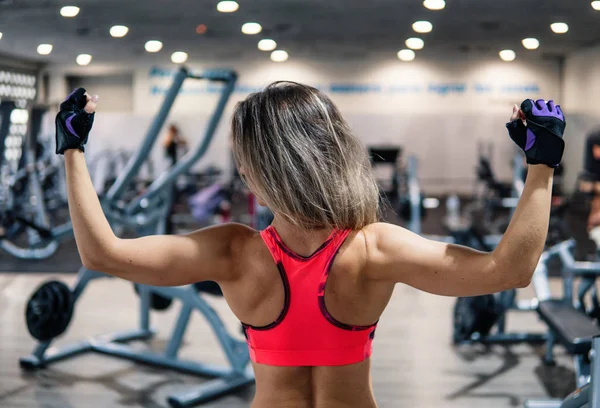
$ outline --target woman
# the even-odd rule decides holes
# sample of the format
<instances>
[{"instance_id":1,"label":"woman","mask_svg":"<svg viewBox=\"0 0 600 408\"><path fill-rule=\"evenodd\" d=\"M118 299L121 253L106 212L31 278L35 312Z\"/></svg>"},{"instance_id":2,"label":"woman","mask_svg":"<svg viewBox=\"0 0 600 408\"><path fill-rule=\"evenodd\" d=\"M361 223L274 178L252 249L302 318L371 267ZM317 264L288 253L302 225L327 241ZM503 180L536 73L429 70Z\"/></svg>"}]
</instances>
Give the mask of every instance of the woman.
<instances>
[{"instance_id":1,"label":"woman","mask_svg":"<svg viewBox=\"0 0 600 408\"><path fill-rule=\"evenodd\" d=\"M163 147L165 152L165 156L171 161L170 165L174 167L177 162L179 157L179 147L181 147L185 150L187 147L187 142L180 134L179 128L175 125L171 124L168 129L163 140Z\"/></svg>"},{"instance_id":2,"label":"woman","mask_svg":"<svg viewBox=\"0 0 600 408\"><path fill-rule=\"evenodd\" d=\"M544 246L549 217L553 169L562 159L564 120L560 107L541 101L524 101L521 111L515 106L508 128L511 138L525 150L530 165L523 195L505 235L494 252L485 253L454 245L427 240L400 227L378 222L378 191L365 150L330 99L316 89L293 82L275 83L237 105L232 122L233 149L240 173L261 204L270 208L275 216L271 226L260 232L239 224L218 225L181 236L153 236L124 240L113 235L91 183L82 152L93 118L97 97L91 98L81 88L64 103L57 118L57 153L65 153L71 215L78 247L84 266L131 281L152 285L181 285L208 280L218 281L233 312L243 322L256 377L254 408L377 407L370 385L370 357L376 325L397 283L407 284L424 291L446 296L471 296L528 286Z\"/></svg>"}]
</instances>

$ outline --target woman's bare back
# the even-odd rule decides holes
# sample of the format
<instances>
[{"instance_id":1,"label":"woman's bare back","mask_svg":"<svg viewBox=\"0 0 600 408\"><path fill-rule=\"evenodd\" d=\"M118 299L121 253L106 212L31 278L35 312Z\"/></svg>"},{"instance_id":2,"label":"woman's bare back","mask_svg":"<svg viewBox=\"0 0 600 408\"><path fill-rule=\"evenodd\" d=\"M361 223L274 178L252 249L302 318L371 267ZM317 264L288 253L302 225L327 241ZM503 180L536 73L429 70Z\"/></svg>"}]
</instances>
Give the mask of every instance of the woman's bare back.
<instances>
[{"instance_id":1,"label":"woman's bare back","mask_svg":"<svg viewBox=\"0 0 600 408\"><path fill-rule=\"evenodd\" d=\"M370 360L358 364L327 367L280 367L254 364L258 390L252 408L274 407L299 408L320 407L376 407L371 389L370 372ZM393 292L393 283L368 284L362 273L368 257L364 236L359 232L350 235L343 244L331 268L325 292L325 303L330 314L337 320L350 325L365 326L373 324L379 319ZM277 320L284 307L285 296L283 284L278 270L267 248L258 233L249 231L248 237L232 255L240 261L234 263L243 269L242 279L232 284L224 283L222 287L228 303L235 314L242 321L253 326L265 326ZM288 247L301 255L309 255L324 242L330 232L324 231L307 240L297 240L282 233L282 238Z\"/></svg>"}]
</instances>

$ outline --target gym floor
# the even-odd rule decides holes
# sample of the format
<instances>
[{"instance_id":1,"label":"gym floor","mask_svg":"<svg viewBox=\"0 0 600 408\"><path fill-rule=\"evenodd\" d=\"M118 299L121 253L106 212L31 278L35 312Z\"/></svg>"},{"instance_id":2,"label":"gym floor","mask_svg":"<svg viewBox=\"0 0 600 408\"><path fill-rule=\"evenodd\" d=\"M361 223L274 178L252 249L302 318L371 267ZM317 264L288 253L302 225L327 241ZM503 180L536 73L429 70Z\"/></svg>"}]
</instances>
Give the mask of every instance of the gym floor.
<instances>
[{"instance_id":1,"label":"gym floor","mask_svg":"<svg viewBox=\"0 0 600 408\"><path fill-rule=\"evenodd\" d=\"M505 347L496 346L486 350L480 347L462 347L456 350L451 344L451 316L454 299L430 295L399 284L381 321L376 337L373 359L373 388L380 407L505 407L520 406L526 399L565 395L574 388L572 361L557 346L557 366L544 368L539 357L543 350L524 345ZM149 408L167 407L166 398L173 392L184 391L201 383L202 379L99 355L82 355L34 372L20 370L18 358L30 354L35 344L27 332L23 316L25 304L33 289L42 282L51 278L58 278L70 284L76 279L74 274L4 274L0 275L0 408L144 407ZM130 284L116 279L102 279L89 286L76 308L74 320L66 335L57 341L57 345L66 344L93 336L135 328L137 323L137 299ZM182 357L218 364L224 362L217 343L202 316L196 315L192 319L181 353ZM139 343L140 347L163 348L179 310L176 305L166 312L152 314L152 325L159 330L156 338L149 344ZM254 391L252 386L237 393L203 405L207 407L249 407ZM508 328L516 330L543 331L544 327L533 313L514 313L509 315ZM222 299L208 299L234 333L238 333L238 323ZM560 293L560 281L553 280L553 290ZM523 299L533 295L529 289L520 292Z\"/></svg>"}]
</instances>

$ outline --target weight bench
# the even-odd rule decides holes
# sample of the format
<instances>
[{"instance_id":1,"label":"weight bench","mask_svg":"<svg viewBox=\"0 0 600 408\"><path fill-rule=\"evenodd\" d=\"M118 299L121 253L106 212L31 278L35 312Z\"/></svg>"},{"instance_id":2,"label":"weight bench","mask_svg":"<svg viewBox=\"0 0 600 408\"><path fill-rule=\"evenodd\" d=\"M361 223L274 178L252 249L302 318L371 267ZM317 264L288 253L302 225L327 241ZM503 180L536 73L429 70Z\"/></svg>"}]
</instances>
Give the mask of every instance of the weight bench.
<instances>
[{"instance_id":1,"label":"weight bench","mask_svg":"<svg viewBox=\"0 0 600 408\"><path fill-rule=\"evenodd\" d=\"M540 302L538 309L538 316L549 326L549 332L546 353L544 360L546 364L554 364L553 347L556 342L562 345L574 359L577 387L584 387L590 380L590 362L589 355L594 337L600 336L600 329L590 317L573 307L568 300L558 299L553 299ZM533 400L525 402L525 408L558 408L564 405L562 400L556 399L554 400Z\"/></svg>"},{"instance_id":2,"label":"weight bench","mask_svg":"<svg viewBox=\"0 0 600 408\"><path fill-rule=\"evenodd\" d=\"M540 263L542 267L553 255L559 255L563 265L564 291L565 295L563 299L547 299L542 294L537 311L540 319L545 322L549 329L546 353L543 361L547 364L554 364L553 348L556 343L561 344L574 359L577 387L583 387L590 382L590 352L594 338L600 337L600 329L592 318L583 311L576 308L573 304L573 278L576 276L591 275L600 273L600 262L576 262L572 254L575 244L574 240L569 240L549 248L544 254ZM545 401L529 401L525 404L525 408L550 408L563 406L562 400L547 400Z\"/></svg>"}]
</instances>

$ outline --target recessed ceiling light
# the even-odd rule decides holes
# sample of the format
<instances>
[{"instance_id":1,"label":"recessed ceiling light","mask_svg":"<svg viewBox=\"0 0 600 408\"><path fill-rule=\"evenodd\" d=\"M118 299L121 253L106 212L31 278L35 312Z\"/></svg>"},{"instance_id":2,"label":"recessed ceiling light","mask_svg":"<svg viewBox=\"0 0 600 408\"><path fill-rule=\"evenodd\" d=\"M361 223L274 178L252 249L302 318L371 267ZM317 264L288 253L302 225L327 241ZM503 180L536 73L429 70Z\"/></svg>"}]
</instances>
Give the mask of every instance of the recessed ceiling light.
<instances>
[{"instance_id":1,"label":"recessed ceiling light","mask_svg":"<svg viewBox=\"0 0 600 408\"><path fill-rule=\"evenodd\" d=\"M262 51L272 51L276 49L277 45L277 44L274 40L270 39L263 39L259 41L258 45L258 49Z\"/></svg>"},{"instance_id":2,"label":"recessed ceiling light","mask_svg":"<svg viewBox=\"0 0 600 408\"><path fill-rule=\"evenodd\" d=\"M88 65L91 61L92 60L92 56L88 54L81 54L77 56L76 61L78 65L84 66Z\"/></svg>"},{"instance_id":3,"label":"recessed ceiling light","mask_svg":"<svg viewBox=\"0 0 600 408\"><path fill-rule=\"evenodd\" d=\"M128 34L129 29L127 26L121 25L115 25L110 28L110 34L112 37L119 38L123 37Z\"/></svg>"},{"instance_id":4,"label":"recessed ceiling light","mask_svg":"<svg viewBox=\"0 0 600 408\"><path fill-rule=\"evenodd\" d=\"M551 24L551 29L554 33L561 34L568 32L569 28L568 24L567 24L563 22L558 22Z\"/></svg>"},{"instance_id":5,"label":"recessed ceiling light","mask_svg":"<svg viewBox=\"0 0 600 408\"><path fill-rule=\"evenodd\" d=\"M75 6L65 6L60 9L60 12L61 16L66 17L68 18L77 16L79 14L80 8Z\"/></svg>"},{"instance_id":6,"label":"recessed ceiling light","mask_svg":"<svg viewBox=\"0 0 600 408\"><path fill-rule=\"evenodd\" d=\"M540 41L535 38L526 38L522 40L523 47L529 50L534 50L538 48L540 44L539 42Z\"/></svg>"},{"instance_id":7,"label":"recessed ceiling light","mask_svg":"<svg viewBox=\"0 0 600 408\"><path fill-rule=\"evenodd\" d=\"M402 49L404 50L400 50L397 54L398 58L402 61L409 62L414 60L415 58L415 53L413 50L407 49Z\"/></svg>"},{"instance_id":8,"label":"recessed ceiling light","mask_svg":"<svg viewBox=\"0 0 600 408\"><path fill-rule=\"evenodd\" d=\"M162 49L163 45L161 41L155 40L150 40L145 43L145 49L147 52L154 53L158 52Z\"/></svg>"},{"instance_id":9,"label":"recessed ceiling light","mask_svg":"<svg viewBox=\"0 0 600 408\"><path fill-rule=\"evenodd\" d=\"M3 35L1 31L0 33L0 38L1 40Z\"/></svg>"},{"instance_id":10,"label":"recessed ceiling light","mask_svg":"<svg viewBox=\"0 0 600 408\"><path fill-rule=\"evenodd\" d=\"M591 5L594 10L600 11L600 1L596 0L597 1L593 1L592 0Z\"/></svg>"},{"instance_id":11,"label":"recessed ceiling light","mask_svg":"<svg viewBox=\"0 0 600 408\"><path fill-rule=\"evenodd\" d=\"M282 62L287 61L289 56L287 52L283 50L276 50L271 53L271 60L275 62Z\"/></svg>"},{"instance_id":12,"label":"recessed ceiling light","mask_svg":"<svg viewBox=\"0 0 600 408\"><path fill-rule=\"evenodd\" d=\"M199 24L196 28L196 33L200 35L202 35L206 33L208 28L207 27L205 24Z\"/></svg>"},{"instance_id":13,"label":"recessed ceiling light","mask_svg":"<svg viewBox=\"0 0 600 408\"><path fill-rule=\"evenodd\" d=\"M424 41L420 38L411 38L407 39L405 43L408 48L415 50L419 50L423 49L424 45Z\"/></svg>"},{"instance_id":14,"label":"recessed ceiling light","mask_svg":"<svg viewBox=\"0 0 600 408\"><path fill-rule=\"evenodd\" d=\"M412 26L413 30L418 33L427 33L431 32L433 28L432 23L431 23L427 21L416 21Z\"/></svg>"},{"instance_id":15,"label":"recessed ceiling light","mask_svg":"<svg viewBox=\"0 0 600 408\"><path fill-rule=\"evenodd\" d=\"M188 58L188 54L184 52L180 51L176 51L178 52L174 52L171 56L171 60L173 63L180 64L186 62Z\"/></svg>"},{"instance_id":16,"label":"recessed ceiling light","mask_svg":"<svg viewBox=\"0 0 600 408\"><path fill-rule=\"evenodd\" d=\"M217 9L219 12L228 13L234 12L238 10L239 8L239 4L235 1L230 1L224 0L226 1L220 1L217 5Z\"/></svg>"},{"instance_id":17,"label":"recessed ceiling light","mask_svg":"<svg viewBox=\"0 0 600 408\"><path fill-rule=\"evenodd\" d=\"M444 9L446 4L444 0L424 0L423 2L423 6L428 9L433 10L440 10Z\"/></svg>"},{"instance_id":18,"label":"recessed ceiling light","mask_svg":"<svg viewBox=\"0 0 600 408\"><path fill-rule=\"evenodd\" d=\"M37 50L38 54L43 55L48 55L52 52L53 48L54 47L50 44L40 44L37 48Z\"/></svg>"},{"instance_id":19,"label":"recessed ceiling light","mask_svg":"<svg viewBox=\"0 0 600 408\"><path fill-rule=\"evenodd\" d=\"M249 35L254 35L259 33L263 30L260 24L253 22L249 22L244 24L243 23L242 30L241 28L242 33Z\"/></svg>"},{"instance_id":20,"label":"recessed ceiling light","mask_svg":"<svg viewBox=\"0 0 600 408\"><path fill-rule=\"evenodd\" d=\"M512 50L503 50L499 52L499 55L502 60L508 62L515 60L516 56L516 53Z\"/></svg>"}]
</instances>

